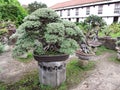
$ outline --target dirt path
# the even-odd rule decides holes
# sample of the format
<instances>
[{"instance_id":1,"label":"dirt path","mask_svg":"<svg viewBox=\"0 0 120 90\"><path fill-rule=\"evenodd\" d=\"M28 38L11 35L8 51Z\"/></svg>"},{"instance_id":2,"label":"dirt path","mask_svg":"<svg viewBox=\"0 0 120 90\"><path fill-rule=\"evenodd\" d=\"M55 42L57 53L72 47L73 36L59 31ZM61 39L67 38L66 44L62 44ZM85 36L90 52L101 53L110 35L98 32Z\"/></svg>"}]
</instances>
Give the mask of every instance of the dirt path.
<instances>
[{"instance_id":1,"label":"dirt path","mask_svg":"<svg viewBox=\"0 0 120 90\"><path fill-rule=\"evenodd\" d=\"M0 55L0 81L7 82L7 83L14 82L20 79L20 77L21 77L26 73L31 71L35 69L37 69L37 62L34 60L33 60L29 63L23 63L13 59L11 55L11 52L5 52L7 53L2 53L4 54Z\"/></svg>"},{"instance_id":2,"label":"dirt path","mask_svg":"<svg viewBox=\"0 0 120 90\"><path fill-rule=\"evenodd\" d=\"M115 64L114 62L110 62L108 59L111 57L112 57L113 54L111 53L112 54L108 53L106 53L102 55L97 57L96 59L99 60L97 64L96 68L89 77L77 86L76 88L70 90L120 90L120 64Z\"/></svg>"}]
</instances>

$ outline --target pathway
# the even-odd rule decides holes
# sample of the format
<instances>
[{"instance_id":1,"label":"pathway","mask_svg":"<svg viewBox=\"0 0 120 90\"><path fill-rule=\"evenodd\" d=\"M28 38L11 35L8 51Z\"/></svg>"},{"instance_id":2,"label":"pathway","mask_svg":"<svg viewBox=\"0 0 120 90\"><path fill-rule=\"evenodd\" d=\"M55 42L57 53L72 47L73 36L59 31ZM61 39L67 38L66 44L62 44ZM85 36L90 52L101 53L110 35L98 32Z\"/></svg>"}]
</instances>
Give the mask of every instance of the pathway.
<instances>
[{"instance_id":1,"label":"pathway","mask_svg":"<svg viewBox=\"0 0 120 90\"><path fill-rule=\"evenodd\" d=\"M14 82L20 79L20 77L21 77L27 72L29 72L36 69L37 67L37 62L34 60L30 61L32 62L27 63L23 63L13 59L11 55L11 52L6 52L1 55L0 56L0 81L7 82L7 83L11 82L15 81Z\"/></svg>"},{"instance_id":2,"label":"pathway","mask_svg":"<svg viewBox=\"0 0 120 90\"><path fill-rule=\"evenodd\" d=\"M88 78L86 79L76 87L70 90L120 90L120 62L119 64L113 63L115 62L111 62L108 60L111 56L112 57L113 54L107 53L106 53L102 55L97 57L96 59L99 60L97 64L96 68Z\"/></svg>"}]
</instances>

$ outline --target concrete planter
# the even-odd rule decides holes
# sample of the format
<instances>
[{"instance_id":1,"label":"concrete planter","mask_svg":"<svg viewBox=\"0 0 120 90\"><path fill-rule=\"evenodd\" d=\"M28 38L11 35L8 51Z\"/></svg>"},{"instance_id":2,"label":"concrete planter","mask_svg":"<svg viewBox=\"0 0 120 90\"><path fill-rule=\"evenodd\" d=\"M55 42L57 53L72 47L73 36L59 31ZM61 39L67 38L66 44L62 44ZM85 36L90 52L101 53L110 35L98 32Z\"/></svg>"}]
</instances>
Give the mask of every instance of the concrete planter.
<instances>
[{"instance_id":1,"label":"concrete planter","mask_svg":"<svg viewBox=\"0 0 120 90\"><path fill-rule=\"evenodd\" d=\"M66 55L59 55L55 56L36 56L38 57L34 56L35 60L39 61L38 62L39 70L39 77L40 83L44 85L48 85L54 87L58 86L66 80L66 67L65 60L70 56Z\"/></svg>"}]
</instances>

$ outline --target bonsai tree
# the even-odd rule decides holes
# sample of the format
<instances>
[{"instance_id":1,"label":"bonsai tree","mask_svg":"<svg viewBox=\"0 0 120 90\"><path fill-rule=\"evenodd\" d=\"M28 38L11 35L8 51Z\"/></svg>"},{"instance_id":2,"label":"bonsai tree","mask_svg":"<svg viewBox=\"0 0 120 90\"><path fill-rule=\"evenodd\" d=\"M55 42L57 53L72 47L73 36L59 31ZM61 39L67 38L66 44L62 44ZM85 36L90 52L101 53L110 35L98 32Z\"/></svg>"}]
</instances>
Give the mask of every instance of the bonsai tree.
<instances>
[{"instance_id":1,"label":"bonsai tree","mask_svg":"<svg viewBox=\"0 0 120 90\"><path fill-rule=\"evenodd\" d=\"M84 24L85 29L86 27L87 35L86 34L87 38L92 37L92 39L95 39L93 40L98 39L98 32L105 26L103 25L107 25L106 24L102 18L96 15L92 15L88 17L87 17L84 22L85 23L87 24Z\"/></svg>"},{"instance_id":2,"label":"bonsai tree","mask_svg":"<svg viewBox=\"0 0 120 90\"><path fill-rule=\"evenodd\" d=\"M20 25L20 26L16 32L12 37L17 37L17 41L15 47L13 51L13 55L15 56L19 56L23 55L27 52L32 50L34 53L34 57L38 62L39 67L39 71L40 83L47 85L54 86L52 87L58 86L63 82L65 81L66 77L66 66L64 61L68 58L68 55L74 52L79 48L82 43L86 44L85 37L80 29L75 24L75 23L69 21L65 21L61 19L60 18L54 11L48 8L42 8L40 9L39 9L29 15L23 20L24 22L24 23ZM88 51L84 47L81 49L87 53Z\"/></svg>"},{"instance_id":3,"label":"bonsai tree","mask_svg":"<svg viewBox=\"0 0 120 90\"><path fill-rule=\"evenodd\" d=\"M35 51L34 52L34 54L41 55L47 55L64 54L69 54L73 53L76 49L78 49L80 45L82 42L86 43L84 34L82 32L75 24L69 21L67 21L61 20L59 16L52 10L48 8L41 8L32 13L23 19L24 23L20 25L16 32L12 37L13 38L17 37L17 41L14 49L13 50L13 56L18 56L22 55L31 50Z\"/></svg>"}]
</instances>

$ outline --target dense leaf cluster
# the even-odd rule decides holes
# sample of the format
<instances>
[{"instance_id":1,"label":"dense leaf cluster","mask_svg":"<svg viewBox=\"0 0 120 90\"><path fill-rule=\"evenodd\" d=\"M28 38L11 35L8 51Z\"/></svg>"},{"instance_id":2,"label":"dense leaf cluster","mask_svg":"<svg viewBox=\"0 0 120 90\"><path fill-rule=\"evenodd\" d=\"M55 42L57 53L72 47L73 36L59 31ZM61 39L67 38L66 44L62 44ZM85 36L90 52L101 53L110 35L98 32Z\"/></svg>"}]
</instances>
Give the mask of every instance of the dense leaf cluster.
<instances>
[{"instance_id":1,"label":"dense leaf cluster","mask_svg":"<svg viewBox=\"0 0 120 90\"><path fill-rule=\"evenodd\" d=\"M22 19L27 15L27 12L25 10L20 4L17 0L1 0L0 3L0 20L5 20L6 21L10 20L15 22L17 26L18 25L22 23Z\"/></svg>"},{"instance_id":2,"label":"dense leaf cluster","mask_svg":"<svg viewBox=\"0 0 120 90\"><path fill-rule=\"evenodd\" d=\"M48 8L42 8L37 10L36 11L29 15L23 20L24 22L25 23L21 24L17 30L17 32L11 37L17 37L17 42L15 47L13 51L13 55L16 56L22 55L23 54L27 52L32 49L32 51L33 49L35 54L43 55L50 54L60 54L64 53L68 54L73 53L78 47L79 49L79 44L83 41L84 43L85 39L84 41L85 38L81 30L73 23L69 21L67 21L61 20L59 16L52 10Z\"/></svg>"},{"instance_id":3,"label":"dense leaf cluster","mask_svg":"<svg viewBox=\"0 0 120 90\"><path fill-rule=\"evenodd\" d=\"M40 3L36 1L35 1L32 3L28 4L28 9L29 13L31 13L40 8L47 8L47 5L43 3L40 2Z\"/></svg>"}]
</instances>

